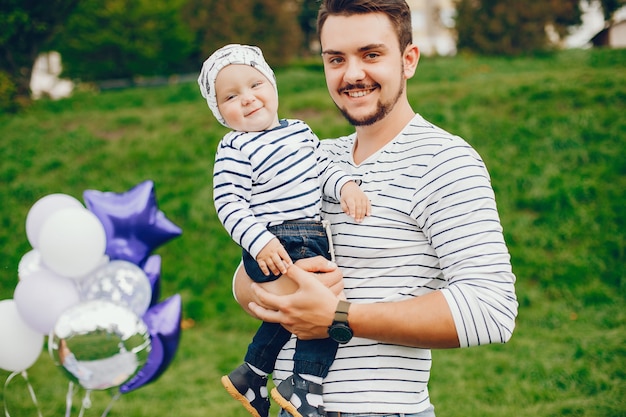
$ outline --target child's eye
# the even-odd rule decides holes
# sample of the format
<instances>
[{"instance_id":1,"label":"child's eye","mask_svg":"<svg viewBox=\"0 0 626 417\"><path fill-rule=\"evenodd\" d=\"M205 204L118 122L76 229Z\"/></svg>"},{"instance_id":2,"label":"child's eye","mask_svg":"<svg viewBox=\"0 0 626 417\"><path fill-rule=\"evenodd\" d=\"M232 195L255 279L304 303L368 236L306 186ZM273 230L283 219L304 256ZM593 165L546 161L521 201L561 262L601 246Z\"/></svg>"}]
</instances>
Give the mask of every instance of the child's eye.
<instances>
[{"instance_id":1,"label":"child's eye","mask_svg":"<svg viewBox=\"0 0 626 417\"><path fill-rule=\"evenodd\" d=\"M252 88L255 88L261 86L263 84L262 81L258 81L253 83L252 84Z\"/></svg>"}]
</instances>

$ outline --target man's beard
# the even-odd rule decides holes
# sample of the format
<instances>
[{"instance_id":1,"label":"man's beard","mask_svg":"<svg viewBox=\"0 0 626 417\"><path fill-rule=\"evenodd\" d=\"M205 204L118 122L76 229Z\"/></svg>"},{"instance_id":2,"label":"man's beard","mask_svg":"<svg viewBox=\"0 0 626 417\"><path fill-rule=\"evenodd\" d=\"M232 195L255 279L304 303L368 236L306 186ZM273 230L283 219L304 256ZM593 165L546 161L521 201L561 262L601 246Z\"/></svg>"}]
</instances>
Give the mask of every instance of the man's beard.
<instances>
[{"instance_id":1,"label":"man's beard","mask_svg":"<svg viewBox=\"0 0 626 417\"><path fill-rule=\"evenodd\" d=\"M370 126L381 120L389 114L402 95L404 87L401 82L397 95L392 99L385 103L381 102L380 100L377 102L376 109L372 114L359 118L351 116L345 108L337 107L348 122L354 126ZM359 84L350 86L341 89L340 93L354 89L365 89L368 87L363 84Z\"/></svg>"}]
</instances>

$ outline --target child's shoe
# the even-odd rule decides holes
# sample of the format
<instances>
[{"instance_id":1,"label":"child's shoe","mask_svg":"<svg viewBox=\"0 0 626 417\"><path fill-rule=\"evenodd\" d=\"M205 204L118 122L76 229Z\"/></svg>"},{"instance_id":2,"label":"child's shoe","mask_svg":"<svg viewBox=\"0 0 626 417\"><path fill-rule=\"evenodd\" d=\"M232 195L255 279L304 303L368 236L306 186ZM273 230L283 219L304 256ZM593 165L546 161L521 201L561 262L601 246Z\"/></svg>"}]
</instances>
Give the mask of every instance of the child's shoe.
<instances>
[{"instance_id":1,"label":"child's shoe","mask_svg":"<svg viewBox=\"0 0 626 417\"><path fill-rule=\"evenodd\" d=\"M304 379L297 374L294 374L280 383L276 388L272 389L271 393L272 397L284 410L288 412L294 417L325 417L326 415L323 405L315 406L309 404L306 394L310 393L318 395L322 395L323 389L321 385Z\"/></svg>"},{"instance_id":2,"label":"child's shoe","mask_svg":"<svg viewBox=\"0 0 626 417\"><path fill-rule=\"evenodd\" d=\"M267 378L259 375L252 370L246 362L234 370L229 375L221 377L221 382L231 396L242 403L248 412L255 417L268 417L269 413L270 404L267 392Z\"/></svg>"}]
</instances>

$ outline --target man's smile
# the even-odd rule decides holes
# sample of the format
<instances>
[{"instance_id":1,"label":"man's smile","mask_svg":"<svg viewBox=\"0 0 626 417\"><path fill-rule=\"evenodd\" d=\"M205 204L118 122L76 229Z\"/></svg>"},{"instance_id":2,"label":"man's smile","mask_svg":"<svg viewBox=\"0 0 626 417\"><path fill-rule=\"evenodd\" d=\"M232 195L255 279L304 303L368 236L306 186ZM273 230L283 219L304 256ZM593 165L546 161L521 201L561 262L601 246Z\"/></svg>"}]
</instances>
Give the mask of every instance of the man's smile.
<instances>
[{"instance_id":1,"label":"man's smile","mask_svg":"<svg viewBox=\"0 0 626 417\"><path fill-rule=\"evenodd\" d=\"M378 87L374 85L370 86L362 85L351 85L340 88L339 93L347 95L352 98L358 98L363 97L373 92L373 91Z\"/></svg>"}]
</instances>

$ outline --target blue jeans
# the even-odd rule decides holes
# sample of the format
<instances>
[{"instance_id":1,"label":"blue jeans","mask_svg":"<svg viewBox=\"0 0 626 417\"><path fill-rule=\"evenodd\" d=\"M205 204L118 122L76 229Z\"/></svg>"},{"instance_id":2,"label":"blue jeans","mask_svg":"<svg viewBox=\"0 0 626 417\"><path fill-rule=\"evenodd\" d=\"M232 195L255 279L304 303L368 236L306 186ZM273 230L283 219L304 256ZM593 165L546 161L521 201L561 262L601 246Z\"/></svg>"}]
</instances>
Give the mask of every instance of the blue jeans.
<instances>
[{"instance_id":1,"label":"blue jeans","mask_svg":"<svg viewBox=\"0 0 626 417\"><path fill-rule=\"evenodd\" d=\"M285 248L294 262L300 259L321 255L331 260L329 233L326 225L321 222L305 221L290 221L279 225L267 227L274 234ZM279 324L263 322L257 331L246 353L245 361L269 374L273 372L277 356L284 345L291 338L291 333ZM326 376L337 352L338 344L330 338L310 340L297 340L294 357L294 373L314 375L322 377ZM266 276L262 273L255 259L248 252L242 251L245 270L254 282L266 282L274 280L280 277L274 275Z\"/></svg>"},{"instance_id":2,"label":"blue jeans","mask_svg":"<svg viewBox=\"0 0 626 417\"><path fill-rule=\"evenodd\" d=\"M435 417L434 406L430 406L429 408L421 412L417 413L394 413L390 414L370 413L341 413L341 417ZM291 414L290 414L284 410L280 410L278 417L291 417Z\"/></svg>"}]
</instances>

